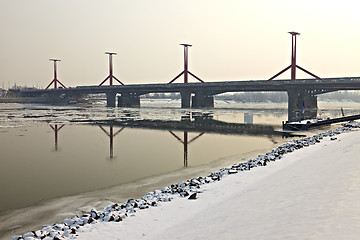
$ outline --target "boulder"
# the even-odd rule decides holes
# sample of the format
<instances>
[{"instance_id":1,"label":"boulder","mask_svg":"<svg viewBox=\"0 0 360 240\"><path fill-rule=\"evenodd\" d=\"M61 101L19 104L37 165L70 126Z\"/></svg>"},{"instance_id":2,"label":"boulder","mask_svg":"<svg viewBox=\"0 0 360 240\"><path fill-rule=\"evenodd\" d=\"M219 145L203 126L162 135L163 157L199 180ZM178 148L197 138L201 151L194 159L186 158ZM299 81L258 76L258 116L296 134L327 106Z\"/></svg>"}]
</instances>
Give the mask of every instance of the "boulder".
<instances>
[{"instance_id":1,"label":"boulder","mask_svg":"<svg viewBox=\"0 0 360 240\"><path fill-rule=\"evenodd\" d=\"M190 200L194 200L197 199L197 193L193 193L193 195L192 193L188 199Z\"/></svg>"}]
</instances>

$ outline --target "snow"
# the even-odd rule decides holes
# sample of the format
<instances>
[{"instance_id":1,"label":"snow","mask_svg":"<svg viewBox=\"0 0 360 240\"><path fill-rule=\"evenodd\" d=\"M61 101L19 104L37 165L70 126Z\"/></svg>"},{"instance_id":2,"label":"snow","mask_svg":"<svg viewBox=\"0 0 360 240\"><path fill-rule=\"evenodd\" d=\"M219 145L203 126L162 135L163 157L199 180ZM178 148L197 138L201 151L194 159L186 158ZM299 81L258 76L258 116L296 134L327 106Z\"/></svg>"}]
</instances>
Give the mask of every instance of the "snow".
<instances>
[{"instance_id":1,"label":"snow","mask_svg":"<svg viewBox=\"0 0 360 240\"><path fill-rule=\"evenodd\" d=\"M226 239L360 239L360 181L359 177L360 169L359 157L360 151L360 132L352 132L339 135L336 140L331 141L329 136L320 144L314 145L286 155L279 161L273 162L265 167L258 167L248 171L226 176L220 181L205 185L195 201L186 198L176 197L170 202L160 203L159 206L139 211L135 217L130 217L119 223L111 222L103 222L88 225L82 228L78 234L78 239L204 239L213 239L217 238Z\"/></svg>"},{"instance_id":2,"label":"snow","mask_svg":"<svg viewBox=\"0 0 360 240\"><path fill-rule=\"evenodd\" d=\"M177 185L150 193L139 200L130 200L122 205L123 209L118 205L112 205L103 211L92 210L88 216L65 220L64 223L41 229L49 232L53 229L62 229L68 225L62 236L77 239L142 239L146 240L158 239L257 239L360 239L360 180L359 176L360 170L360 131L350 131L335 136L331 133L324 136L320 135L314 138L307 138L297 142L280 146L276 151L252 160L246 164L223 169L214 175L210 175L206 178L188 180ZM183 198L178 194L169 194L178 188L191 194ZM155 204L140 211L135 205L145 206L146 200ZM78 228L70 225L85 221L90 223ZM92 220L102 214L104 220L114 219L110 222ZM285 151L292 152L276 157L277 161L273 161L278 152ZM194 200L187 199L194 191L198 197ZM254 167L263 163L266 158L273 160L265 161L266 166ZM250 171L242 171L249 165L253 166ZM219 177L221 181L207 181ZM300 150L293 151L300 146ZM237 174L230 174L236 170Z\"/></svg>"}]
</instances>

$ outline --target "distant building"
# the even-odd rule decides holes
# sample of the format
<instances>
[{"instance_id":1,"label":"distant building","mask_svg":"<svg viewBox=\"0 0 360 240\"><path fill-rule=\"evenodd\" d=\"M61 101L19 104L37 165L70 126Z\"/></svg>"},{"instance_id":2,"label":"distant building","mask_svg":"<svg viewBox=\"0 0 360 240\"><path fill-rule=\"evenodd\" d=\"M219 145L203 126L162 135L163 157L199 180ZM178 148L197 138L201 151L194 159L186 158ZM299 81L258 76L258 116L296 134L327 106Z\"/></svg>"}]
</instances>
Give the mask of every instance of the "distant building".
<instances>
[{"instance_id":1,"label":"distant building","mask_svg":"<svg viewBox=\"0 0 360 240\"><path fill-rule=\"evenodd\" d=\"M250 113L246 112L244 114L244 123L249 124L253 124L253 115L250 111Z\"/></svg>"}]
</instances>

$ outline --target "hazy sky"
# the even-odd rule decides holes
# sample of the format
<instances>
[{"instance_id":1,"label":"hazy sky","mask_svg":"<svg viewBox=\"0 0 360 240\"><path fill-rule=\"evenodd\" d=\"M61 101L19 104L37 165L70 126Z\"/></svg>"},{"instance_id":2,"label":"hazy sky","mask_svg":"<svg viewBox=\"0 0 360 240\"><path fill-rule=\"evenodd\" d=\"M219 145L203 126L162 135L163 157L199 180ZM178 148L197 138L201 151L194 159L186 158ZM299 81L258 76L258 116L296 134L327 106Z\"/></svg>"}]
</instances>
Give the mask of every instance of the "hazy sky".
<instances>
[{"instance_id":1,"label":"hazy sky","mask_svg":"<svg viewBox=\"0 0 360 240\"><path fill-rule=\"evenodd\" d=\"M10 85L46 86L53 78L53 65L48 58L58 58L62 60L58 65L59 78L66 86L89 85L99 84L108 74L108 56L103 52L112 51L119 53L114 58L114 74L126 84L149 83L166 83L183 70L183 49L180 43L189 43L193 45L189 50L189 71L206 81L267 79L290 64L291 36L287 31L297 31L301 33L298 39L297 64L322 77L349 76L360 76L360 16L359 12L360 4L359 0L226 0L61 0L0 0L0 87ZM290 78L290 72L281 77ZM307 76L298 72L299 77Z\"/></svg>"}]
</instances>

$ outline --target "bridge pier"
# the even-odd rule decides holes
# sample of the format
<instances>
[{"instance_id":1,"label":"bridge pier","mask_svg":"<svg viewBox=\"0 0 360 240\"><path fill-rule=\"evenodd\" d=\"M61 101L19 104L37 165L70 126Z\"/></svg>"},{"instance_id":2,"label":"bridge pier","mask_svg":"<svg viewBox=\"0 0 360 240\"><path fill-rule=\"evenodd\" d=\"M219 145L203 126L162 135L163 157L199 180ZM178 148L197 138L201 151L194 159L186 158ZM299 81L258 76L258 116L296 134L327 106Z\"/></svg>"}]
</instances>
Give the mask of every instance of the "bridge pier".
<instances>
[{"instance_id":1,"label":"bridge pier","mask_svg":"<svg viewBox=\"0 0 360 240\"><path fill-rule=\"evenodd\" d=\"M296 121L306 119L316 118L317 116L317 108L318 110L317 101L317 96L314 95L305 90L289 89L288 91L287 89L288 97L288 121Z\"/></svg>"},{"instance_id":2,"label":"bridge pier","mask_svg":"<svg viewBox=\"0 0 360 240\"><path fill-rule=\"evenodd\" d=\"M191 96L191 92L189 91L182 91L180 92L181 98L181 108L190 108Z\"/></svg>"},{"instance_id":3,"label":"bridge pier","mask_svg":"<svg viewBox=\"0 0 360 240\"><path fill-rule=\"evenodd\" d=\"M132 93L121 93L121 96L118 96L118 107L140 107L140 96L136 94Z\"/></svg>"},{"instance_id":4,"label":"bridge pier","mask_svg":"<svg viewBox=\"0 0 360 240\"><path fill-rule=\"evenodd\" d=\"M203 108L201 107L208 108L213 108L214 106L214 99L213 95L203 92L197 92L192 98L192 108Z\"/></svg>"},{"instance_id":5,"label":"bridge pier","mask_svg":"<svg viewBox=\"0 0 360 240\"><path fill-rule=\"evenodd\" d=\"M106 92L107 101L107 105L105 106L110 107L116 107L116 96L117 92L109 91L111 92Z\"/></svg>"}]
</instances>

